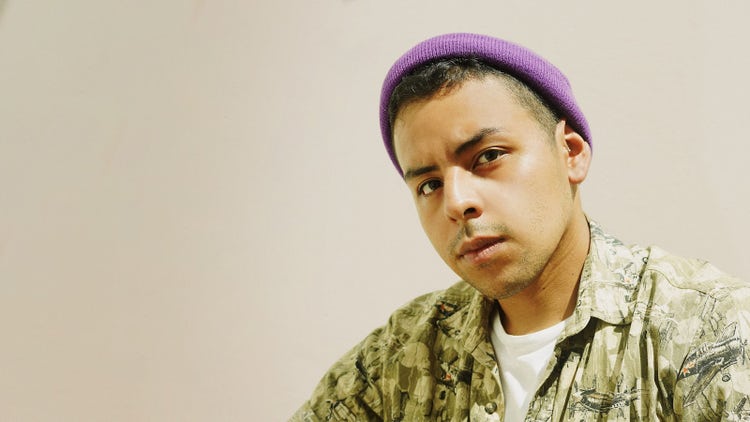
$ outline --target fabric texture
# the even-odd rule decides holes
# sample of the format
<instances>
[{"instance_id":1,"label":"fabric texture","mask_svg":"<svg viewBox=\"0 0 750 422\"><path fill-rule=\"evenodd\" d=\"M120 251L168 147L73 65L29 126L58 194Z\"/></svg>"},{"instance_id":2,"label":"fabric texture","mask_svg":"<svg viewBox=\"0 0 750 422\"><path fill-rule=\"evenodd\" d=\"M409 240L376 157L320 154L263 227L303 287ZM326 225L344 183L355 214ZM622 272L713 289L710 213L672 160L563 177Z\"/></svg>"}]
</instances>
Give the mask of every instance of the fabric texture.
<instances>
[{"instance_id":1,"label":"fabric texture","mask_svg":"<svg viewBox=\"0 0 750 422\"><path fill-rule=\"evenodd\" d=\"M750 285L725 274L706 262L676 257L658 248L629 247L603 232L597 224L591 222L591 248L583 268L576 307L556 343L553 356L544 370L541 383L530 403L525 421L678 421L747 420L750 416L750 365L746 345L750 334ZM294 421L502 421L504 400L489 332L494 303L462 281L445 290L420 297L393 313L387 325L374 331L327 372L309 399L290 420Z\"/></svg>"},{"instance_id":2,"label":"fabric texture","mask_svg":"<svg viewBox=\"0 0 750 422\"><path fill-rule=\"evenodd\" d=\"M462 33L452 33L431 38L416 45L398 59L387 74L383 83L380 100L380 125L384 144L393 164L403 177L403 173L396 158L394 149L388 108L391 95L402 78L420 66L438 59L454 57L475 57L500 70L522 81L545 100L566 119L569 124L591 145L591 134L588 123L573 94L569 81L559 69L545 59L528 49L508 41L480 34Z\"/></svg>"}]
</instances>

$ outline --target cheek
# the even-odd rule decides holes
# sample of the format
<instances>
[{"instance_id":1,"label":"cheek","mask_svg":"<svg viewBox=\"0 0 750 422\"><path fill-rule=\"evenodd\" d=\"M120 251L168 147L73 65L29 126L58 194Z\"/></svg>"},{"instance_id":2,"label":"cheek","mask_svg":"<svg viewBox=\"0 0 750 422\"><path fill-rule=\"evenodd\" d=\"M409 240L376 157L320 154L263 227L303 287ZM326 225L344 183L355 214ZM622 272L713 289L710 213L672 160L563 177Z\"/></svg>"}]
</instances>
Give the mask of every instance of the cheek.
<instances>
[{"instance_id":1,"label":"cheek","mask_svg":"<svg viewBox=\"0 0 750 422\"><path fill-rule=\"evenodd\" d=\"M530 160L522 166L522 170L518 172L519 178L517 181L522 188L530 203L536 203L537 206L543 208L556 208L565 197L569 196L570 188L566 169L557 162L552 160L540 158L536 160Z\"/></svg>"},{"instance_id":2,"label":"cheek","mask_svg":"<svg viewBox=\"0 0 750 422\"><path fill-rule=\"evenodd\" d=\"M491 201L501 213L500 217L509 219L509 223L513 222L520 225L517 229L537 236L550 230L550 225L557 225L563 213L565 206L566 198L562 190L564 187L551 172L543 171L538 171L533 174L519 174L512 183L508 183Z\"/></svg>"},{"instance_id":3,"label":"cheek","mask_svg":"<svg viewBox=\"0 0 750 422\"><path fill-rule=\"evenodd\" d=\"M557 181L557 178L548 178L546 185L537 185L534 193L534 197L529 211L533 219L531 224L539 238L555 237L559 235L570 212L572 204L569 187L568 185Z\"/></svg>"}]
</instances>

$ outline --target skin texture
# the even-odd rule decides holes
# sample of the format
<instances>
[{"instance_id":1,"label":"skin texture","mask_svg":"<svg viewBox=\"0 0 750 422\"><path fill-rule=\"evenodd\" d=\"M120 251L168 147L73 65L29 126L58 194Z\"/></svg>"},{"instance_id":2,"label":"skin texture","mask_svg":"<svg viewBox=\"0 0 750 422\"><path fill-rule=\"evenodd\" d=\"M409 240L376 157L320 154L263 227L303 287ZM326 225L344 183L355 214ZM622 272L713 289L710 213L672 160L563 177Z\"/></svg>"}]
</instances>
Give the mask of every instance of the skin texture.
<instances>
[{"instance_id":1,"label":"skin texture","mask_svg":"<svg viewBox=\"0 0 750 422\"><path fill-rule=\"evenodd\" d=\"M424 230L439 255L457 274L485 295L498 301L505 330L511 334L525 334L551 326L569 316L574 308L578 281L588 249L589 229L579 198L578 185L586 178L591 156L589 145L561 119L553 133L545 132L528 111L517 102L501 80L491 75L480 79L471 79L447 92L440 92L429 99L412 103L400 110L394 123L394 146Z\"/></svg>"}]
</instances>

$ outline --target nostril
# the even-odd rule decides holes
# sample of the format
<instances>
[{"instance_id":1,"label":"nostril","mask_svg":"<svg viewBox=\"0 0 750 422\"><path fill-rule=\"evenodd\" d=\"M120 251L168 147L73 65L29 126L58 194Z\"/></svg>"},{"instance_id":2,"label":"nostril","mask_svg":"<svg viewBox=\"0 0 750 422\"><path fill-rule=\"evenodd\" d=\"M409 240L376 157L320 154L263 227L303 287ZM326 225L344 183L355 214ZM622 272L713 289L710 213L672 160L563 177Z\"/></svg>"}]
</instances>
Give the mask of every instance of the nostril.
<instances>
[{"instance_id":1,"label":"nostril","mask_svg":"<svg viewBox=\"0 0 750 422\"><path fill-rule=\"evenodd\" d=\"M477 211L476 210L474 207L469 207L471 208L467 208L464 212L464 216L467 216L476 214Z\"/></svg>"}]
</instances>

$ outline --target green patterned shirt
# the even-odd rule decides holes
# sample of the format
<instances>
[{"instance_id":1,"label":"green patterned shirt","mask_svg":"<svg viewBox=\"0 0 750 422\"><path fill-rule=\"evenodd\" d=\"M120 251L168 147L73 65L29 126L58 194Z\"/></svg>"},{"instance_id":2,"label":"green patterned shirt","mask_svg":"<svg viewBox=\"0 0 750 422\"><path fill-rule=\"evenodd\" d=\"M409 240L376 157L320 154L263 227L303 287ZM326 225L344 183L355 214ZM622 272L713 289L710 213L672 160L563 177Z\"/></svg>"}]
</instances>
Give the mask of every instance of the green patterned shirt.
<instances>
[{"instance_id":1,"label":"green patterned shirt","mask_svg":"<svg viewBox=\"0 0 750 422\"><path fill-rule=\"evenodd\" d=\"M750 334L750 285L725 274L706 262L676 257L658 248L629 247L603 232L596 223L591 222L591 249L583 267L576 309L564 328L530 405L525 421L621 421L625 420L750 421L750 363L746 345ZM489 331L494 303L462 281L445 290L420 297L393 313L387 325L374 331L327 372L310 398L293 416L291 421L503 421L504 401Z\"/></svg>"}]
</instances>

